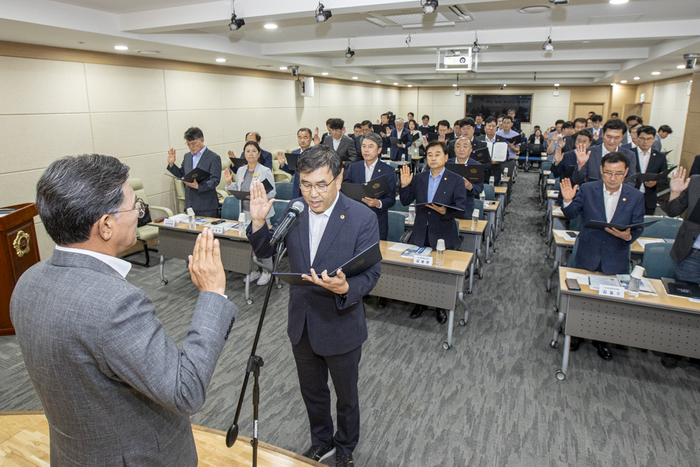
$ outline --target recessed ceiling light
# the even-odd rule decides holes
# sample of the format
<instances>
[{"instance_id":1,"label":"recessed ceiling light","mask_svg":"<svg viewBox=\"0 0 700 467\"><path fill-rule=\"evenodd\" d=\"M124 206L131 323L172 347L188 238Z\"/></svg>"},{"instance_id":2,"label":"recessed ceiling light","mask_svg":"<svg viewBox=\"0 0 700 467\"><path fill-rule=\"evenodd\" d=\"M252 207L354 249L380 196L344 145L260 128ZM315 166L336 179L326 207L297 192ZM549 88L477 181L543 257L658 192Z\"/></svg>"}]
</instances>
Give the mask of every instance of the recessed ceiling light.
<instances>
[{"instance_id":1,"label":"recessed ceiling light","mask_svg":"<svg viewBox=\"0 0 700 467\"><path fill-rule=\"evenodd\" d=\"M376 80L375 83L381 83L381 80Z\"/></svg>"},{"instance_id":2,"label":"recessed ceiling light","mask_svg":"<svg viewBox=\"0 0 700 467\"><path fill-rule=\"evenodd\" d=\"M119 45L113 47L115 48L113 49L123 51L129 50L127 46Z\"/></svg>"},{"instance_id":3,"label":"recessed ceiling light","mask_svg":"<svg viewBox=\"0 0 700 467\"><path fill-rule=\"evenodd\" d=\"M409 88L413 86L410 84L408 84L407 87L409 87Z\"/></svg>"},{"instance_id":4,"label":"recessed ceiling light","mask_svg":"<svg viewBox=\"0 0 700 467\"><path fill-rule=\"evenodd\" d=\"M216 58L216 62L221 63L227 62L226 61L226 59L224 58Z\"/></svg>"},{"instance_id":5,"label":"recessed ceiling light","mask_svg":"<svg viewBox=\"0 0 700 467\"><path fill-rule=\"evenodd\" d=\"M359 79L359 77L357 76L353 76L352 79L355 80Z\"/></svg>"},{"instance_id":6,"label":"recessed ceiling light","mask_svg":"<svg viewBox=\"0 0 700 467\"><path fill-rule=\"evenodd\" d=\"M506 85L505 83L501 86L506 87L507 87L507 83Z\"/></svg>"},{"instance_id":7,"label":"recessed ceiling light","mask_svg":"<svg viewBox=\"0 0 700 467\"><path fill-rule=\"evenodd\" d=\"M655 75L659 75L662 73L659 71L654 71L650 74Z\"/></svg>"},{"instance_id":8,"label":"recessed ceiling light","mask_svg":"<svg viewBox=\"0 0 700 467\"><path fill-rule=\"evenodd\" d=\"M322 72L323 77L324 76L328 76L329 74L329 72Z\"/></svg>"},{"instance_id":9,"label":"recessed ceiling light","mask_svg":"<svg viewBox=\"0 0 700 467\"><path fill-rule=\"evenodd\" d=\"M530 6L521 8L516 11L522 14L536 14L543 13L550 10L550 6L542 6L537 5L533 6Z\"/></svg>"},{"instance_id":10,"label":"recessed ceiling light","mask_svg":"<svg viewBox=\"0 0 700 467\"><path fill-rule=\"evenodd\" d=\"M160 51L156 50L138 50L137 53L144 54L151 54L153 55L161 53Z\"/></svg>"},{"instance_id":11,"label":"recessed ceiling light","mask_svg":"<svg viewBox=\"0 0 700 467\"><path fill-rule=\"evenodd\" d=\"M452 84L453 87L457 87L457 84L455 83Z\"/></svg>"},{"instance_id":12,"label":"recessed ceiling light","mask_svg":"<svg viewBox=\"0 0 700 467\"><path fill-rule=\"evenodd\" d=\"M629 81L625 80L621 80L620 82L621 84L625 84Z\"/></svg>"},{"instance_id":13,"label":"recessed ceiling light","mask_svg":"<svg viewBox=\"0 0 700 467\"><path fill-rule=\"evenodd\" d=\"M398 85L399 83L398 82L394 82L393 85Z\"/></svg>"},{"instance_id":14,"label":"recessed ceiling light","mask_svg":"<svg viewBox=\"0 0 700 467\"><path fill-rule=\"evenodd\" d=\"M610 0L609 3L612 4L623 4L628 2L630 0Z\"/></svg>"},{"instance_id":15,"label":"recessed ceiling light","mask_svg":"<svg viewBox=\"0 0 700 467\"><path fill-rule=\"evenodd\" d=\"M556 87L559 87L561 85L558 83L554 83L555 88Z\"/></svg>"},{"instance_id":16,"label":"recessed ceiling light","mask_svg":"<svg viewBox=\"0 0 700 467\"><path fill-rule=\"evenodd\" d=\"M640 80L641 78L638 76L636 76L632 79L636 80Z\"/></svg>"},{"instance_id":17,"label":"recessed ceiling light","mask_svg":"<svg viewBox=\"0 0 700 467\"><path fill-rule=\"evenodd\" d=\"M286 66L281 66L280 65L279 70L285 71L288 70L288 67Z\"/></svg>"},{"instance_id":18,"label":"recessed ceiling light","mask_svg":"<svg viewBox=\"0 0 700 467\"><path fill-rule=\"evenodd\" d=\"M270 30L279 28L278 27L278 25L273 23L268 23L264 25L265 30L266 29L270 29Z\"/></svg>"},{"instance_id":19,"label":"recessed ceiling light","mask_svg":"<svg viewBox=\"0 0 700 467\"><path fill-rule=\"evenodd\" d=\"M687 67L684 65L677 65L677 69L684 69Z\"/></svg>"}]
</instances>

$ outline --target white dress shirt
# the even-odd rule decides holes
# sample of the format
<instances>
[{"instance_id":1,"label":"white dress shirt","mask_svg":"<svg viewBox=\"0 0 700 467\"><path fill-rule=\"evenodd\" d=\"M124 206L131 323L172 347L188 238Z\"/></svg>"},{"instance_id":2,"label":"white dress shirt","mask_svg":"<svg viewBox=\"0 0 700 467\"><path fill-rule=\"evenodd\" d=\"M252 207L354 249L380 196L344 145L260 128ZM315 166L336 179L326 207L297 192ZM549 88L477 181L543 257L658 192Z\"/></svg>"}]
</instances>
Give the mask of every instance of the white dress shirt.
<instances>
[{"instance_id":1,"label":"white dress shirt","mask_svg":"<svg viewBox=\"0 0 700 467\"><path fill-rule=\"evenodd\" d=\"M646 152L642 153L641 150L637 150L640 162L639 173L646 173L647 168L650 161L651 153L651 147ZM640 186L640 191L645 194L645 186L643 182Z\"/></svg>"},{"instance_id":2,"label":"white dress shirt","mask_svg":"<svg viewBox=\"0 0 700 467\"><path fill-rule=\"evenodd\" d=\"M622 188L621 184L616 192L609 192L603 184L603 192L604 200L606 215L606 219L609 224L612 221L620 196Z\"/></svg>"},{"instance_id":3,"label":"white dress shirt","mask_svg":"<svg viewBox=\"0 0 700 467\"><path fill-rule=\"evenodd\" d=\"M336 152L338 149L340 144L342 137L341 138L341 139L335 140L337 139L333 139L333 148Z\"/></svg>"},{"instance_id":4,"label":"white dress shirt","mask_svg":"<svg viewBox=\"0 0 700 467\"><path fill-rule=\"evenodd\" d=\"M365 182L368 182L372 180L372 176L376 166L379 159L376 159L375 162L368 167L366 163L364 163L365 175ZM379 201L379 207L377 208L381 209L382 205L381 201Z\"/></svg>"},{"instance_id":5,"label":"white dress shirt","mask_svg":"<svg viewBox=\"0 0 700 467\"><path fill-rule=\"evenodd\" d=\"M61 251L86 255L91 256L101 261L111 267L125 279L131 268L131 263L121 259L90 250L64 247L56 245L54 249Z\"/></svg>"},{"instance_id":6,"label":"white dress shirt","mask_svg":"<svg viewBox=\"0 0 700 467\"><path fill-rule=\"evenodd\" d=\"M337 193L333 204L325 211L319 214L314 213L310 208L308 208L309 218L309 236L310 258L310 264L313 264L317 251L319 245L324 233L329 219L339 198L339 193Z\"/></svg>"}]
</instances>

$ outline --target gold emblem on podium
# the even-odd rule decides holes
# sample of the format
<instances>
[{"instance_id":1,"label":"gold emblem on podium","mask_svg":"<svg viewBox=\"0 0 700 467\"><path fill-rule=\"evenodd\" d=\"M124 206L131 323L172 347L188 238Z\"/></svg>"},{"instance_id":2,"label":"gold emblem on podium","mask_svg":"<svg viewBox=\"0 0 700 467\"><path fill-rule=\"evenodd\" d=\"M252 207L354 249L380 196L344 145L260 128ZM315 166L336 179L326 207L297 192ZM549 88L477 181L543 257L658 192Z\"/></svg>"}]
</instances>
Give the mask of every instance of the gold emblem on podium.
<instances>
[{"instance_id":1,"label":"gold emblem on podium","mask_svg":"<svg viewBox=\"0 0 700 467\"><path fill-rule=\"evenodd\" d=\"M20 230L17 234L14 240L13 245L14 248L18 257L22 257L30 251L30 235L24 231Z\"/></svg>"}]
</instances>

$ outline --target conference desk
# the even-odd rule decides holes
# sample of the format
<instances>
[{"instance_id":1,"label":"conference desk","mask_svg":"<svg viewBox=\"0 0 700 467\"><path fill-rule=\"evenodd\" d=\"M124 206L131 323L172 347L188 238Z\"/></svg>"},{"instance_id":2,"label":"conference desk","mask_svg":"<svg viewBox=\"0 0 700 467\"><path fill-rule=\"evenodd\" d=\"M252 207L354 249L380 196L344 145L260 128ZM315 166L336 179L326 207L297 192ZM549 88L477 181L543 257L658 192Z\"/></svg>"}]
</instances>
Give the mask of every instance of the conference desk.
<instances>
[{"instance_id":1,"label":"conference desk","mask_svg":"<svg viewBox=\"0 0 700 467\"><path fill-rule=\"evenodd\" d=\"M700 358L700 304L684 298L667 295L661 280L648 279L658 295L641 294L636 298L630 298L626 293L624 298L616 298L600 295L587 284L579 284L582 291L571 291L566 288L565 282L567 271L581 274L604 275L584 270L560 267L559 282L560 293L558 319L554 329L554 337L549 346L556 347L559 327L563 322L565 336L561 368L556 371L557 380L564 381L567 372L570 354L569 348L571 336L694 358Z\"/></svg>"},{"instance_id":2,"label":"conference desk","mask_svg":"<svg viewBox=\"0 0 700 467\"><path fill-rule=\"evenodd\" d=\"M164 269L165 256L187 260L192 253L197 236L205 227L209 227L209 223L198 226L194 229L190 229L188 223L180 223L175 227L166 226L161 222L148 224L158 227L161 284L166 285L169 281L165 278ZM246 236L239 235L238 230L234 229L221 234L214 235L220 242L221 258L224 269L245 275L245 296L247 304L252 304L253 300L250 296L250 269L253 252ZM217 220L212 218L211 221Z\"/></svg>"},{"instance_id":3,"label":"conference desk","mask_svg":"<svg viewBox=\"0 0 700 467\"><path fill-rule=\"evenodd\" d=\"M457 219L459 232L463 238L462 244L460 246L460 251L468 251L474 255L474 259L471 263L470 267L469 278L468 293L472 294L473 288L473 280L475 267L481 280L483 277L483 266L481 256L481 246L486 236L486 252L490 247L490 236L486 234L489 224L488 220L479 220L475 229L472 229L472 220L468 219Z\"/></svg>"},{"instance_id":4,"label":"conference desk","mask_svg":"<svg viewBox=\"0 0 700 467\"><path fill-rule=\"evenodd\" d=\"M454 322L454 316L458 300L464 308L464 318L459 321L460 325L465 326L468 320L468 312L467 305L464 299L464 282L473 259L473 253L450 250L445 251L445 257L444 266L414 264L412 258L405 258L401 256L402 252L388 249L396 242L380 241L382 257L382 271L375 288L371 291L370 295L449 310L447 339L443 344L443 348L447 350L452 347ZM434 250L430 256L435 260L436 253Z\"/></svg>"},{"instance_id":5,"label":"conference desk","mask_svg":"<svg viewBox=\"0 0 700 467\"><path fill-rule=\"evenodd\" d=\"M491 237L491 245L494 251L497 252L496 241L498 235L499 223L499 217L501 212L502 206L499 201L484 201L484 213L485 213L489 223L489 234ZM486 263L490 263L489 255L489 251L487 248L485 255L485 259Z\"/></svg>"}]
</instances>

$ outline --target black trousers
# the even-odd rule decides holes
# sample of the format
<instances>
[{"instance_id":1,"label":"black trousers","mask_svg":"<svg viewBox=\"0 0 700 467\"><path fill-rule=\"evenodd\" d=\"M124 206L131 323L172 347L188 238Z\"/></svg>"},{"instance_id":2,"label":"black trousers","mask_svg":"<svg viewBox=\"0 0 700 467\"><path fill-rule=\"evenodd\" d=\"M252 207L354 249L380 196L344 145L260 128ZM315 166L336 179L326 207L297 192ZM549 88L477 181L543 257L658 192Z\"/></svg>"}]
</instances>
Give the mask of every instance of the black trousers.
<instances>
[{"instance_id":1,"label":"black trousers","mask_svg":"<svg viewBox=\"0 0 700 467\"><path fill-rule=\"evenodd\" d=\"M310 425L312 444L326 447L335 446L337 451L347 454L351 454L359 441L360 415L358 388L359 363L361 358L361 346L345 354L330 356L318 356L311 348L306 327L305 326L300 342L292 346L296 364L302 396L307 409ZM329 371L333 382L337 398L337 432L333 435L333 420L331 414L331 397L328 385L328 375Z\"/></svg>"}]
</instances>

